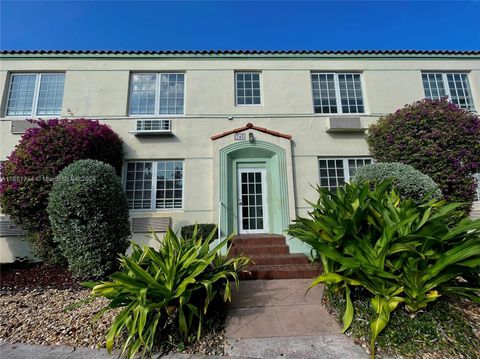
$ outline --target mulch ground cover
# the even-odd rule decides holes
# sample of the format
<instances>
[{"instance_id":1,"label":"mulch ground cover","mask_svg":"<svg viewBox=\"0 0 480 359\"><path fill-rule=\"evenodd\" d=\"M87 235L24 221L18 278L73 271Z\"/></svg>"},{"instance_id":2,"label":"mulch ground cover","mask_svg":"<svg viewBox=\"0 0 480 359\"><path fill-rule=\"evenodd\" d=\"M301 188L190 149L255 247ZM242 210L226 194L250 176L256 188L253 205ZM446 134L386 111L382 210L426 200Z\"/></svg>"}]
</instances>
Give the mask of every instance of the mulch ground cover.
<instances>
[{"instance_id":1,"label":"mulch ground cover","mask_svg":"<svg viewBox=\"0 0 480 359\"><path fill-rule=\"evenodd\" d=\"M93 323L92 319L99 310L108 304L108 300L101 298L72 310L66 310L67 307L88 297L90 290L82 287L79 281L74 279L66 267L56 266L47 266L39 263L31 264L21 264L0 265L0 340L15 343L24 343L46 345L59 345L98 348L105 347L105 335L119 310L109 312ZM224 316L217 315L205 325L200 340L192 343L188 343L178 337L178 333L162 335L164 342L160 351L173 351L213 355L222 355L224 332L223 322Z\"/></svg>"}]
</instances>

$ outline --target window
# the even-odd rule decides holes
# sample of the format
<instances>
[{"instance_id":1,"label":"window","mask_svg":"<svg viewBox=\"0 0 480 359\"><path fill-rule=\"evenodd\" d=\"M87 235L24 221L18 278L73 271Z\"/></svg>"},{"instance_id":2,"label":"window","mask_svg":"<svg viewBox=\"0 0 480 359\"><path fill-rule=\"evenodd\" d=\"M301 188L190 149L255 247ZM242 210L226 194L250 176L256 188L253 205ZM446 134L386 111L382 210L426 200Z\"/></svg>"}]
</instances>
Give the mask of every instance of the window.
<instances>
[{"instance_id":1,"label":"window","mask_svg":"<svg viewBox=\"0 0 480 359\"><path fill-rule=\"evenodd\" d=\"M125 188L127 196L129 208L134 210L171 209L178 209L183 207L183 161L146 161L128 162L126 166L126 179Z\"/></svg>"},{"instance_id":2,"label":"window","mask_svg":"<svg viewBox=\"0 0 480 359\"><path fill-rule=\"evenodd\" d=\"M60 115L63 101L65 74L59 73L31 74L22 74L17 73L11 74L6 107L6 116L41 116Z\"/></svg>"},{"instance_id":3,"label":"window","mask_svg":"<svg viewBox=\"0 0 480 359\"><path fill-rule=\"evenodd\" d=\"M261 105L260 80L260 72L235 72L236 96L236 105Z\"/></svg>"},{"instance_id":4,"label":"window","mask_svg":"<svg viewBox=\"0 0 480 359\"><path fill-rule=\"evenodd\" d=\"M311 73L314 108L315 113L333 114L336 113L346 114L357 113L365 113L360 74L356 73Z\"/></svg>"},{"instance_id":5,"label":"window","mask_svg":"<svg viewBox=\"0 0 480 359\"><path fill-rule=\"evenodd\" d=\"M129 110L131 115L177 115L184 114L184 91L185 75L182 73L135 73L131 75L130 102Z\"/></svg>"},{"instance_id":6,"label":"window","mask_svg":"<svg viewBox=\"0 0 480 359\"><path fill-rule=\"evenodd\" d=\"M319 165L320 187L329 189L330 190L334 190L338 187L343 186L345 182L349 182L351 178L355 175L357 169L365 165L373 163L371 158L319 158Z\"/></svg>"},{"instance_id":7,"label":"window","mask_svg":"<svg viewBox=\"0 0 480 359\"><path fill-rule=\"evenodd\" d=\"M426 98L437 100L446 97L453 103L464 109L474 110L473 102L469 84L467 73L422 73L422 79Z\"/></svg>"},{"instance_id":8,"label":"window","mask_svg":"<svg viewBox=\"0 0 480 359\"><path fill-rule=\"evenodd\" d=\"M475 177L477 182L476 193L475 201L478 202L480 202L480 173L478 173L473 176Z\"/></svg>"}]
</instances>

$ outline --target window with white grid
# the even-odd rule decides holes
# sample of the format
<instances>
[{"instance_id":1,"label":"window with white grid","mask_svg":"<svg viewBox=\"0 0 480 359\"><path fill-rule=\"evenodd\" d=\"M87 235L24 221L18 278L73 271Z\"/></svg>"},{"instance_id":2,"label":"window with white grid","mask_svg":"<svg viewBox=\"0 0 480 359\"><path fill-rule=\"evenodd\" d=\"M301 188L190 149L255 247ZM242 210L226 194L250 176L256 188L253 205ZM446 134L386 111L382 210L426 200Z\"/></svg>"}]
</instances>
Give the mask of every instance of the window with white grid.
<instances>
[{"instance_id":1,"label":"window with white grid","mask_svg":"<svg viewBox=\"0 0 480 359\"><path fill-rule=\"evenodd\" d=\"M15 73L10 75L10 80L7 98L6 111L6 116L43 116L60 115L63 101L65 74L61 73L29 74L21 74Z\"/></svg>"},{"instance_id":2,"label":"window with white grid","mask_svg":"<svg viewBox=\"0 0 480 359\"><path fill-rule=\"evenodd\" d=\"M182 208L183 204L183 161L158 161L156 171L157 175L156 184L156 200L155 208L159 209Z\"/></svg>"},{"instance_id":3,"label":"window with white grid","mask_svg":"<svg viewBox=\"0 0 480 359\"><path fill-rule=\"evenodd\" d=\"M340 113L344 114L361 113L365 112L364 104L361 81L361 75L357 73L311 73L314 108L315 113Z\"/></svg>"},{"instance_id":4,"label":"window with white grid","mask_svg":"<svg viewBox=\"0 0 480 359\"><path fill-rule=\"evenodd\" d=\"M371 158L319 158L319 169L320 187L328 189L332 191L339 187L343 186L345 182L349 182L351 178L355 175L357 169L365 165L373 163Z\"/></svg>"},{"instance_id":5,"label":"window with white grid","mask_svg":"<svg viewBox=\"0 0 480 359\"><path fill-rule=\"evenodd\" d=\"M133 73L131 76L129 113L132 115L179 115L184 114L184 100L185 74L181 73Z\"/></svg>"},{"instance_id":6,"label":"window with white grid","mask_svg":"<svg viewBox=\"0 0 480 359\"><path fill-rule=\"evenodd\" d=\"M236 97L236 105L261 105L261 97L260 72L236 72L235 75Z\"/></svg>"},{"instance_id":7,"label":"window with white grid","mask_svg":"<svg viewBox=\"0 0 480 359\"><path fill-rule=\"evenodd\" d=\"M476 185L477 183L476 190L476 196L475 200L476 202L480 202L480 173L478 173L473 176L476 178Z\"/></svg>"},{"instance_id":8,"label":"window with white grid","mask_svg":"<svg viewBox=\"0 0 480 359\"><path fill-rule=\"evenodd\" d=\"M467 73L422 73L422 80L424 88L425 98L437 100L446 97L453 103L464 109L474 110L473 100L469 84Z\"/></svg>"},{"instance_id":9,"label":"window with white grid","mask_svg":"<svg viewBox=\"0 0 480 359\"><path fill-rule=\"evenodd\" d=\"M128 162L126 165L126 172L125 189L127 196L129 208L135 210L172 209L178 209L183 207L183 161L166 160L160 161L144 161Z\"/></svg>"}]
</instances>

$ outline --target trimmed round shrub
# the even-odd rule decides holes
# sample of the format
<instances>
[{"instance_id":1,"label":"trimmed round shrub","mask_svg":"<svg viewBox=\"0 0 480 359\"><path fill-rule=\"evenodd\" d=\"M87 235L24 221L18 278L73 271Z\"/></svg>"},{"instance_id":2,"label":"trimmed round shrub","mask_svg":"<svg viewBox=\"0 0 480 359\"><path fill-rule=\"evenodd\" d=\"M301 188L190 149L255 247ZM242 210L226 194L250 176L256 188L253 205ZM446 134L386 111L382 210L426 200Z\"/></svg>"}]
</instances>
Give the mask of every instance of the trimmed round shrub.
<instances>
[{"instance_id":1,"label":"trimmed round shrub","mask_svg":"<svg viewBox=\"0 0 480 359\"><path fill-rule=\"evenodd\" d=\"M480 171L480 119L473 113L463 109L443 99L438 101L434 100L423 100L404 107L391 114L380 119L377 123L370 126L367 140L371 153L378 162L400 162L411 165L416 169L429 176L437 183L444 197L451 202L466 202L466 209L470 208L475 195L475 181L473 175Z\"/></svg>"},{"instance_id":2,"label":"trimmed round shrub","mask_svg":"<svg viewBox=\"0 0 480 359\"><path fill-rule=\"evenodd\" d=\"M203 239L207 238L216 227L216 226L217 225L208 223L209 224L197 224L197 238L203 238ZM183 226L181 229L181 237L185 239L192 238L195 226L196 225L186 225L188 226ZM217 239L218 237L218 233L214 235L213 239Z\"/></svg>"},{"instance_id":3,"label":"trimmed round shrub","mask_svg":"<svg viewBox=\"0 0 480 359\"><path fill-rule=\"evenodd\" d=\"M39 120L30 120L36 127L28 129L3 165L2 174L5 180L0 182L0 203L3 213L7 214L13 222L25 229L32 244L34 256L51 264L65 262L53 239L46 209L48 202L48 196L54 179L63 168L75 161L81 159L95 159L111 164L120 175L123 159L122 146L122 140L109 126L102 124L95 120L80 119L68 120L60 120L56 119L47 121Z\"/></svg>"},{"instance_id":4,"label":"trimmed round shrub","mask_svg":"<svg viewBox=\"0 0 480 359\"><path fill-rule=\"evenodd\" d=\"M59 247L66 258L73 276L83 278L100 278L112 272L118 268L118 260L119 254L124 254L129 245L130 230L129 213L126 195L123 190L120 178L116 174L114 168L106 163L94 160L80 160L71 164L61 171L51 190L47 209L55 242L59 243Z\"/></svg>"},{"instance_id":5,"label":"trimmed round shrub","mask_svg":"<svg viewBox=\"0 0 480 359\"><path fill-rule=\"evenodd\" d=\"M405 198L411 198L415 200L419 200L427 196L439 198L442 196L437 184L428 176L415 169L411 166L397 162L386 162L384 163L376 163L363 166L358 169L353 179L354 182L363 182L380 183L388 179L393 179L393 185L398 191L401 196Z\"/></svg>"}]
</instances>

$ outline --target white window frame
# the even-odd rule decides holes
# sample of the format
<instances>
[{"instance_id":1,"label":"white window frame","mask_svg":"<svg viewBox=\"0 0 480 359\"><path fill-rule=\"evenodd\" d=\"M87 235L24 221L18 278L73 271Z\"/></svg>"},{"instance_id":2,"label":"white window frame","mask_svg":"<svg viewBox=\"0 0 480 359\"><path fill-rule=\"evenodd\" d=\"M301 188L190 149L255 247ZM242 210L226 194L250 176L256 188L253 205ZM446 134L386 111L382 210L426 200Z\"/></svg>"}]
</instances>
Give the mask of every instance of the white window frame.
<instances>
[{"instance_id":1,"label":"white window frame","mask_svg":"<svg viewBox=\"0 0 480 359\"><path fill-rule=\"evenodd\" d=\"M475 196L474 203L480 203L480 173L476 173L478 174L474 174L474 178L476 178L477 185L476 188L476 192Z\"/></svg>"},{"instance_id":2,"label":"white window frame","mask_svg":"<svg viewBox=\"0 0 480 359\"><path fill-rule=\"evenodd\" d=\"M471 107L464 108L460 107L469 111L475 112L475 108L474 97L472 91L472 89L470 85L469 72L465 71L421 71L422 79L422 86L423 84L423 74L436 74L441 75L442 80L445 91L448 101L452 103L452 95L450 89L449 83L448 82L447 75L452 74L456 74L465 75L467 79L468 83L468 88L470 96L471 103ZM463 88L464 92L466 93L465 88ZM425 96L425 88L423 88ZM435 98L431 100L436 100ZM463 83L462 86L463 87Z\"/></svg>"},{"instance_id":3,"label":"white window frame","mask_svg":"<svg viewBox=\"0 0 480 359\"><path fill-rule=\"evenodd\" d=\"M10 72L9 77L7 96L5 100L5 104L4 117L15 118L28 116L36 118L38 117L37 112L41 81L42 76L45 75L62 74L66 77L66 72L40 72L42 73L34 72ZM32 100L32 107L30 115L8 115L8 101L10 97L11 88L12 84L12 77L15 75L35 75L36 79L33 97ZM48 115L40 115L44 118L54 118L62 115L63 103L65 93L63 91L62 102L62 106L60 110L60 114Z\"/></svg>"},{"instance_id":4,"label":"white window frame","mask_svg":"<svg viewBox=\"0 0 480 359\"><path fill-rule=\"evenodd\" d=\"M351 179L350 170L348 163L349 160L370 160L371 162L370 164L374 163L374 161L373 157L365 156L357 156L355 157L317 157L318 177L319 181L319 185L321 188L325 188L330 190L330 186L326 187L321 185L320 163L320 160L332 160L336 161L341 160L343 164L344 178L344 183L349 183ZM337 188L339 187L341 186L337 186Z\"/></svg>"},{"instance_id":5,"label":"white window frame","mask_svg":"<svg viewBox=\"0 0 480 359\"><path fill-rule=\"evenodd\" d=\"M132 159L124 161L123 176L124 180L122 182L125 191L126 191L127 173L127 169L128 163L148 162L152 162L152 182L151 191L152 195L150 199L150 208L147 209L143 208L141 209L129 208L129 211L134 212L150 212L154 211L169 212L178 212L184 210L185 202L185 159ZM156 180L158 162L183 162L182 171L182 206L177 208L156 208L156 204L157 182L157 178Z\"/></svg>"},{"instance_id":6,"label":"white window frame","mask_svg":"<svg viewBox=\"0 0 480 359\"><path fill-rule=\"evenodd\" d=\"M363 72L326 72L310 71L310 81L312 97L312 101L313 113L316 115L328 116L332 116L339 115L346 116L350 115L355 116L367 114L366 98L365 87L363 81ZM313 91L314 90L313 85L312 75L334 75L335 96L337 111L336 113L329 113L315 112L315 105ZM363 112L343 112L343 108L341 100L339 80L338 75L359 75L360 81L360 85L362 93L363 108Z\"/></svg>"},{"instance_id":7,"label":"white window frame","mask_svg":"<svg viewBox=\"0 0 480 359\"><path fill-rule=\"evenodd\" d=\"M239 71L234 71L234 88L235 106L238 107L254 107L263 106L264 102L263 97L263 80L262 71L252 70L237 70ZM259 76L259 80L260 88L259 86L260 96L260 103L258 104L239 104L238 102L237 89L237 74L240 74L238 73L249 74L258 74Z\"/></svg>"},{"instance_id":8,"label":"white window frame","mask_svg":"<svg viewBox=\"0 0 480 359\"><path fill-rule=\"evenodd\" d=\"M156 117L166 118L177 117L185 117L186 101L186 93L187 79L186 72L176 71L163 71L161 72L130 72L129 90L128 97L128 115L131 117L147 118ZM133 75L156 75L155 96L155 105L153 114L132 114L130 102L131 98L131 91L132 79ZM183 114L160 114L160 89L161 85L160 76L161 74L184 75L183 104Z\"/></svg>"}]
</instances>

